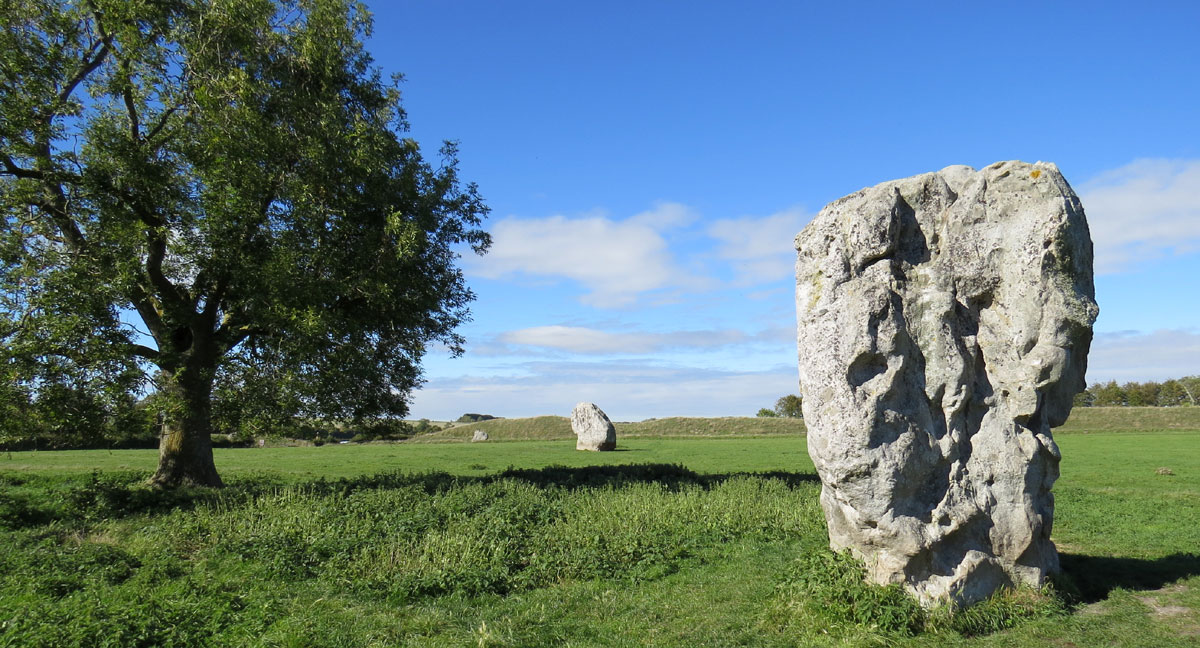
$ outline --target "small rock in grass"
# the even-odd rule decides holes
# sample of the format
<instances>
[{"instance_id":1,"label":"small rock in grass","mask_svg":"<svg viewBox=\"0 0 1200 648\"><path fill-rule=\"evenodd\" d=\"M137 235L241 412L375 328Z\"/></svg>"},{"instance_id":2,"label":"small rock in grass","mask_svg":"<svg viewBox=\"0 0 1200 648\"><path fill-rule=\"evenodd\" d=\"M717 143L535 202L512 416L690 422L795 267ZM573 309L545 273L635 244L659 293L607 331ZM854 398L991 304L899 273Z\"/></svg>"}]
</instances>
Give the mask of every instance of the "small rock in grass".
<instances>
[{"instance_id":1,"label":"small rock in grass","mask_svg":"<svg viewBox=\"0 0 1200 648\"><path fill-rule=\"evenodd\" d=\"M472 438L472 442L481 442L489 440L489 435L485 431L479 430L475 430Z\"/></svg>"},{"instance_id":2,"label":"small rock in grass","mask_svg":"<svg viewBox=\"0 0 1200 648\"><path fill-rule=\"evenodd\" d=\"M1165 467L1160 467L1155 471L1157 475L1170 476L1174 475L1174 471L1169 468Z\"/></svg>"}]
</instances>

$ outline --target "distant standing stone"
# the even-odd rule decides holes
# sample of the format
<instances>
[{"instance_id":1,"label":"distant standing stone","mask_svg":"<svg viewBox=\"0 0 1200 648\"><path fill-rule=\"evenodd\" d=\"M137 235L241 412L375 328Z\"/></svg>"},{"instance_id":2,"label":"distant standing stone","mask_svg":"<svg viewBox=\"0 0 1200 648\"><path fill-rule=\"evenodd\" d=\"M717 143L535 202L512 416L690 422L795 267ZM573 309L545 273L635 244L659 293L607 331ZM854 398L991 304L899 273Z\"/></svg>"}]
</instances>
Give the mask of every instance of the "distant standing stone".
<instances>
[{"instance_id":1,"label":"distant standing stone","mask_svg":"<svg viewBox=\"0 0 1200 648\"><path fill-rule=\"evenodd\" d=\"M485 432L481 430L475 430L472 438L472 442L480 442L489 440L489 435Z\"/></svg>"},{"instance_id":2,"label":"distant standing stone","mask_svg":"<svg viewBox=\"0 0 1200 648\"><path fill-rule=\"evenodd\" d=\"M600 451L609 451L616 449L616 438L615 427L604 412L595 404L587 402L581 402L574 407L571 419L572 430L577 437L577 450Z\"/></svg>"}]
</instances>

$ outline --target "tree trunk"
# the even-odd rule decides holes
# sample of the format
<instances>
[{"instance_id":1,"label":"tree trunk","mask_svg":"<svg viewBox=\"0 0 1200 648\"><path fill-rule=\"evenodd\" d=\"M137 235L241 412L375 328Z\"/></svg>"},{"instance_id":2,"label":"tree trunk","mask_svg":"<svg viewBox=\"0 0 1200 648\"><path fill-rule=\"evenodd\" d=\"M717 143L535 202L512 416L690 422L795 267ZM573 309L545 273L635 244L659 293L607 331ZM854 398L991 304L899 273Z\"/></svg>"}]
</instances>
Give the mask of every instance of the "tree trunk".
<instances>
[{"instance_id":1,"label":"tree trunk","mask_svg":"<svg viewBox=\"0 0 1200 648\"><path fill-rule=\"evenodd\" d=\"M186 486L220 487L224 485L215 468L211 442L211 403L212 381L210 372L186 369L176 373L164 372L169 405L164 422L160 444L160 456L157 470L150 480L152 486L163 488Z\"/></svg>"}]
</instances>

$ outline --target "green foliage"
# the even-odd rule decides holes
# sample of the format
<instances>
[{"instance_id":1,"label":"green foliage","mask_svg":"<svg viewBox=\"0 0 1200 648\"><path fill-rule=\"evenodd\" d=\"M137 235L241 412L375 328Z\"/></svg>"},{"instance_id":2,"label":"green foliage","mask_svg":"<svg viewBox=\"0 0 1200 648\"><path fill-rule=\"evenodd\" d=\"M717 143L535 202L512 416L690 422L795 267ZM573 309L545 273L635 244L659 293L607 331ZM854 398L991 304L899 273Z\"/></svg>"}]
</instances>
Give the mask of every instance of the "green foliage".
<instances>
[{"instance_id":1,"label":"green foliage","mask_svg":"<svg viewBox=\"0 0 1200 648\"><path fill-rule=\"evenodd\" d=\"M774 407L774 411L777 416L788 418L803 418L802 405L802 398L798 395L790 394L779 398Z\"/></svg>"},{"instance_id":2,"label":"green foliage","mask_svg":"<svg viewBox=\"0 0 1200 648\"><path fill-rule=\"evenodd\" d=\"M1200 376L1188 376L1178 379L1170 379L1161 383L1152 381L1143 383L1133 382L1118 384L1114 379L1104 383L1095 383L1075 397L1074 405L1086 407L1092 406L1107 407L1117 406L1148 407L1196 406L1200 393Z\"/></svg>"},{"instance_id":3,"label":"green foliage","mask_svg":"<svg viewBox=\"0 0 1200 648\"><path fill-rule=\"evenodd\" d=\"M756 417L761 418L771 418L779 416L775 411L770 409L764 408L760 408L756 414Z\"/></svg>"},{"instance_id":4,"label":"green foliage","mask_svg":"<svg viewBox=\"0 0 1200 648\"><path fill-rule=\"evenodd\" d=\"M415 141L401 137L407 127L396 78L386 82L361 44L372 26L363 6L341 0L169 0L162 2L28 0L6 4L0 22L0 201L0 366L4 366L4 420L30 420L55 434L94 434L102 422L121 415L153 378L172 445L164 444L164 471L158 483L220 483L206 453L211 413L226 431L269 430L295 417L351 420L406 415L408 394L420 383L420 364L426 345L437 340L460 351L462 338L454 332L473 297L455 263L459 245L484 253L491 241L480 225L487 211L475 188L458 179L455 145L446 143L437 166L425 161ZM0 442L29 438L29 429L6 423Z\"/></svg>"}]
</instances>

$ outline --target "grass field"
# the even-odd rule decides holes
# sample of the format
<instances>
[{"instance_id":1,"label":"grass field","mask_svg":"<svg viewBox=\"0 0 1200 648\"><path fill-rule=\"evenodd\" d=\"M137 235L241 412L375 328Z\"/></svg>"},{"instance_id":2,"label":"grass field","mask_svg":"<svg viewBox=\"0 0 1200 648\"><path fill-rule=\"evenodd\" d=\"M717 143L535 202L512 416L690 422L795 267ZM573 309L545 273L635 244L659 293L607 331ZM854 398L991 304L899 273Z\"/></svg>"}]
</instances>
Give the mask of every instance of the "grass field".
<instances>
[{"instance_id":1,"label":"grass field","mask_svg":"<svg viewBox=\"0 0 1200 648\"><path fill-rule=\"evenodd\" d=\"M1165 419L1115 432L1102 416L1059 434L1063 457L1054 534L1066 572L1056 591L1012 593L963 612L923 612L895 590L862 585L856 565L829 552L817 499L819 487L799 433L735 430L738 419L716 419L678 435L679 419L663 419L658 432L622 435L617 453L578 453L569 438L487 443L420 443L222 450L215 457L230 489L160 494L140 486L155 463L154 451L29 452L0 455L0 646L882 646L1197 646L1200 636L1200 434Z\"/></svg>"},{"instance_id":2,"label":"grass field","mask_svg":"<svg viewBox=\"0 0 1200 648\"><path fill-rule=\"evenodd\" d=\"M694 438L699 437L738 437L805 434L804 421L798 419L743 417L703 418L671 417L637 422L617 422L619 438L660 437ZM1200 407L1081 407L1075 409L1066 424L1056 431L1063 434L1111 431L1156 431L1179 430L1200 431ZM553 440L573 438L568 418L560 416L542 416L532 418L510 419L496 419L475 423L457 424L450 428L413 439L420 442L469 441L475 430L483 430L494 441L527 440Z\"/></svg>"}]
</instances>

